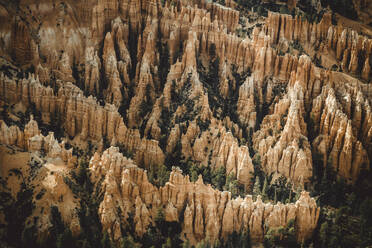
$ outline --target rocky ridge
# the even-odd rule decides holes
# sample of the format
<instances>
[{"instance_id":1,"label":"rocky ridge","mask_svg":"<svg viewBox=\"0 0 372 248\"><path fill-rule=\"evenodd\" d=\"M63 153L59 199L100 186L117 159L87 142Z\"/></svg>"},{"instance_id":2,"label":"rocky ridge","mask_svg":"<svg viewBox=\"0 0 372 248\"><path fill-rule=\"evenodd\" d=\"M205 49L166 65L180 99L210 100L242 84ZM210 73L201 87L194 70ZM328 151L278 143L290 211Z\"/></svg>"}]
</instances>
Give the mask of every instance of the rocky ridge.
<instances>
[{"instance_id":1,"label":"rocky ridge","mask_svg":"<svg viewBox=\"0 0 372 248\"><path fill-rule=\"evenodd\" d=\"M129 213L133 213L136 234L142 236L146 231L148 225L153 224L158 208L164 208L166 222L178 221L182 218L182 236L194 243L206 237L213 241L219 238L225 238L234 231L250 230L251 237L255 241L262 241L266 229L272 227L285 226L290 219L294 219L298 228L297 237L300 241L307 239L315 228L319 215L319 209L316 205L314 199L310 198L307 192L303 192L296 204L285 204L279 203L275 205L268 203L263 203L259 196L255 202L249 194L244 198L239 198L232 199L230 192L214 190L210 185L204 185L201 175L196 182L190 182L189 176L183 176L179 169L174 168L167 183L162 187L158 188L149 183L146 172L138 167L118 152L118 148L112 147L103 152L102 156L95 154L90 161L90 169L92 173L92 180L97 183L103 177L102 189L105 193L99 211L102 224L115 241L122 237L120 226L122 221L126 224ZM116 210L117 205L120 211Z\"/></svg>"},{"instance_id":2,"label":"rocky ridge","mask_svg":"<svg viewBox=\"0 0 372 248\"><path fill-rule=\"evenodd\" d=\"M0 6L0 19L6 24L0 27L0 55L11 64L1 67L0 84L0 104L2 109L19 104L40 113L42 123L48 125L55 123L63 130L64 142L58 144L52 133L43 137L32 119L25 129L0 123L0 144L16 146L35 154L45 151L47 157L62 158L70 171L76 167L72 150L63 149L65 143L83 150L97 151L90 162L91 178L104 195L99 211L100 221L113 240L119 241L122 236L121 225L127 225L129 216L134 215L136 236L142 237L154 219L158 208L164 208L166 221L182 221L182 235L195 244L206 237L212 240L225 238L234 231L239 232L249 228L253 240L261 242L269 227L285 226L291 218L295 219L298 241L304 241L310 237L317 224L319 212L314 200L304 192L297 203L283 205L253 201L250 196L235 199L227 192L221 192L203 183L202 178L193 183L178 170L172 170L169 183L159 188L148 182L146 170L165 164L167 168L193 163L199 166L208 166L215 170L224 166L227 176L232 175L251 192L258 162L265 175L273 175L272 183L282 175L297 188L308 188L315 173L315 163L320 160L323 168L332 167L339 177L352 184L371 166L372 134L370 57L372 46L369 38L349 29L332 25L332 13L326 12L319 23L311 23L301 18L269 12L262 26L257 23L241 38L236 31L245 25L234 1L225 1L225 5L196 0L175 2L155 0L121 1L101 0L67 1L57 4L44 0L37 3L20 3L17 11L10 6ZM108 146L117 146L128 155L132 154L133 160L125 157L112 147L105 151ZM65 186L61 176L55 182ZM296 8L295 1L289 3L291 8Z\"/></svg>"},{"instance_id":3,"label":"rocky ridge","mask_svg":"<svg viewBox=\"0 0 372 248\"><path fill-rule=\"evenodd\" d=\"M44 152L46 157L53 159L56 158L61 158L63 162L65 162L68 167L72 167L76 164L77 158L72 153L72 149L66 150L64 142L58 143L58 140L55 139L53 132L49 132L48 136L43 136L39 130L37 122L34 120L32 115L30 120L25 126L24 130L22 132L17 125L8 127L4 121L0 120L0 140L1 144L9 146L15 146L25 150L33 153L37 153Z\"/></svg>"}]
</instances>

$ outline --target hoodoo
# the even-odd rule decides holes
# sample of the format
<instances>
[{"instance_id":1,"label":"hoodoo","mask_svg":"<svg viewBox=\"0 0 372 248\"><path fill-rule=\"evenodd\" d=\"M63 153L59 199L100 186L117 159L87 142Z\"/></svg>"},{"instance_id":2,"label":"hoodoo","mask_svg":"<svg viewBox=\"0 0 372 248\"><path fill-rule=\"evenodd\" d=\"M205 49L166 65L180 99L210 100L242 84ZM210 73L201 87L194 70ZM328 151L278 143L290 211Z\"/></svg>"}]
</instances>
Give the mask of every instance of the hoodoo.
<instances>
[{"instance_id":1,"label":"hoodoo","mask_svg":"<svg viewBox=\"0 0 372 248\"><path fill-rule=\"evenodd\" d=\"M372 245L372 199L370 195L372 176L372 1L290 0L64 0L0 0L0 247L7 247L341 247L368 247Z\"/></svg>"}]
</instances>

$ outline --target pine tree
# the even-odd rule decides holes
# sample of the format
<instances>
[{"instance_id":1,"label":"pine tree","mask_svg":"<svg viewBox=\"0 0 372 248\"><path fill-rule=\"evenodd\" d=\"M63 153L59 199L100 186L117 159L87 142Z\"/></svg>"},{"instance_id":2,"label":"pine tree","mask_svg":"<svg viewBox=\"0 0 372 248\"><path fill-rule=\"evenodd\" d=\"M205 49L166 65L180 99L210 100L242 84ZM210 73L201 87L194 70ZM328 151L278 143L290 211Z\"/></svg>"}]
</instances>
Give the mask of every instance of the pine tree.
<instances>
[{"instance_id":1,"label":"pine tree","mask_svg":"<svg viewBox=\"0 0 372 248\"><path fill-rule=\"evenodd\" d=\"M158 178L159 184L160 186L164 186L167 181L169 180L170 172L171 171L168 171L165 165L161 165L159 169L158 167Z\"/></svg>"},{"instance_id":2,"label":"pine tree","mask_svg":"<svg viewBox=\"0 0 372 248\"><path fill-rule=\"evenodd\" d=\"M328 224L329 223L325 222L323 224L322 222L319 233L320 241L323 247L326 247L328 234Z\"/></svg>"},{"instance_id":3,"label":"pine tree","mask_svg":"<svg viewBox=\"0 0 372 248\"><path fill-rule=\"evenodd\" d=\"M111 242L109 236L107 232L105 232L101 240L101 247L104 248L111 248Z\"/></svg>"},{"instance_id":4,"label":"pine tree","mask_svg":"<svg viewBox=\"0 0 372 248\"><path fill-rule=\"evenodd\" d=\"M186 243L185 241L182 245L182 248L190 248L191 247L190 242L187 238Z\"/></svg>"},{"instance_id":5,"label":"pine tree","mask_svg":"<svg viewBox=\"0 0 372 248\"><path fill-rule=\"evenodd\" d=\"M57 236L56 246L57 248L70 247L74 247L74 243L75 243L73 239L72 234L69 228L66 228L65 231Z\"/></svg>"},{"instance_id":6,"label":"pine tree","mask_svg":"<svg viewBox=\"0 0 372 248\"><path fill-rule=\"evenodd\" d=\"M169 237L168 237L165 244L162 245L162 248L171 248L172 246L171 238Z\"/></svg>"},{"instance_id":7,"label":"pine tree","mask_svg":"<svg viewBox=\"0 0 372 248\"><path fill-rule=\"evenodd\" d=\"M157 210L157 215L156 213L155 219L156 227L160 230L164 230L165 224L165 214L163 208L159 207Z\"/></svg>"},{"instance_id":8,"label":"pine tree","mask_svg":"<svg viewBox=\"0 0 372 248\"><path fill-rule=\"evenodd\" d=\"M246 231L242 232L240 238L240 242L239 247L246 248L250 248L251 246L250 232L249 229Z\"/></svg>"},{"instance_id":9,"label":"pine tree","mask_svg":"<svg viewBox=\"0 0 372 248\"><path fill-rule=\"evenodd\" d=\"M299 186L297 189L295 198L297 199L295 199L296 201L300 198L302 191L302 190Z\"/></svg>"},{"instance_id":10,"label":"pine tree","mask_svg":"<svg viewBox=\"0 0 372 248\"><path fill-rule=\"evenodd\" d=\"M263 199L266 199L267 197L267 186L268 184L267 177L265 177L264 184L263 183L262 193Z\"/></svg>"},{"instance_id":11,"label":"pine tree","mask_svg":"<svg viewBox=\"0 0 372 248\"><path fill-rule=\"evenodd\" d=\"M260 181L258 176L256 176L255 181L254 187L253 190L253 195L257 197L257 196L261 194L261 190L260 187L261 189Z\"/></svg>"},{"instance_id":12,"label":"pine tree","mask_svg":"<svg viewBox=\"0 0 372 248\"><path fill-rule=\"evenodd\" d=\"M286 202L287 203L289 203L291 201L292 195L292 188L290 188L289 192L289 196Z\"/></svg>"},{"instance_id":13,"label":"pine tree","mask_svg":"<svg viewBox=\"0 0 372 248\"><path fill-rule=\"evenodd\" d=\"M225 167L222 166L217 169L215 169L212 173L212 184L218 188L219 190L223 190L222 189L226 181L226 171Z\"/></svg>"},{"instance_id":14,"label":"pine tree","mask_svg":"<svg viewBox=\"0 0 372 248\"><path fill-rule=\"evenodd\" d=\"M124 237L121 243L121 248L130 248L135 247L135 243L132 236L126 236L128 237Z\"/></svg>"},{"instance_id":15,"label":"pine tree","mask_svg":"<svg viewBox=\"0 0 372 248\"><path fill-rule=\"evenodd\" d=\"M191 176L190 180L193 182L196 182L198 178L198 167L194 164L193 164L190 169L190 178Z\"/></svg>"},{"instance_id":16,"label":"pine tree","mask_svg":"<svg viewBox=\"0 0 372 248\"><path fill-rule=\"evenodd\" d=\"M169 49L167 43L164 45L160 45L161 51L160 49L160 54L159 71L160 75L159 76L161 85L164 86L165 82L166 82L166 78L169 72L170 66L170 60Z\"/></svg>"},{"instance_id":17,"label":"pine tree","mask_svg":"<svg viewBox=\"0 0 372 248\"><path fill-rule=\"evenodd\" d=\"M87 177L88 169L87 171L88 163L85 158L86 157L82 157L79 162L78 172L77 177L77 179L80 185L83 185L87 179L88 175Z\"/></svg>"}]
</instances>

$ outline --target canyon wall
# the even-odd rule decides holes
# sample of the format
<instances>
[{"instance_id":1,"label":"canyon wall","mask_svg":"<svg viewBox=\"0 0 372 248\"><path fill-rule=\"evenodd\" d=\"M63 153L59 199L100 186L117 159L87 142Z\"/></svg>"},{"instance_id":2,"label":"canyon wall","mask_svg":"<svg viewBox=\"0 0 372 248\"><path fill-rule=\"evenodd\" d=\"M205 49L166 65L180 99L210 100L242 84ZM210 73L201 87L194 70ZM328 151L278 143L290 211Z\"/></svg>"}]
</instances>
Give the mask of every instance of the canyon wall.
<instances>
[{"instance_id":1,"label":"canyon wall","mask_svg":"<svg viewBox=\"0 0 372 248\"><path fill-rule=\"evenodd\" d=\"M270 228L284 226L292 219L296 222L298 240L303 241L310 237L316 226L319 216L319 210L314 199L310 198L308 192L303 192L297 202L293 204L285 204L279 203L274 205L270 203L263 203L259 195L255 202L249 194L244 198L232 198L230 192L221 192L208 185L204 185L201 175L196 182L190 182L189 176L183 176L179 168L174 168L170 175L169 181L164 186L159 188L149 183L146 172L139 168L130 160L122 156L115 147L111 147L100 155L95 153L90 162L91 178L96 183L103 179L102 188L104 192L104 199L100 205L99 212L103 227L117 242L122 236L120 225L128 223L128 215L132 213L136 234L142 236L146 231L149 225L154 223L158 208L164 208L165 220L170 222L174 221L178 222L182 219L182 231L181 236L190 240L193 245L206 237L212 242L220 238L225 238L234 231L240 232L249 229L252 241L262 241L264 233Z\"/></svg>"}]
</instances>

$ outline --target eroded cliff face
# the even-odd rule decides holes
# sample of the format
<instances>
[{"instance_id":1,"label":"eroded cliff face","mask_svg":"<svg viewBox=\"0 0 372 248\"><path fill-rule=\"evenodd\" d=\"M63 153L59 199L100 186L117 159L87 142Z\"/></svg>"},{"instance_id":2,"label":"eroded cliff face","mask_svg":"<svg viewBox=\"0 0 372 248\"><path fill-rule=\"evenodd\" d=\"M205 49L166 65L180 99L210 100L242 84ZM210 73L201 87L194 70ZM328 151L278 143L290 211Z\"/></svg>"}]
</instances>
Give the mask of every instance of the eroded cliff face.
<instances>
[{"instance_id":1,"label":"eroded cliff face","mask_svg":"<svg viewBox=\"0 0 372 248\"><path fill-rule=\"evenodd\" d=\"M203 179L200 175L196 182L190 182L189 176L183 176L181 171L177 168L173 168L168 182L164 186L159 188L149 183L146 172L135 165L132 160L126 158L120 154L118 148L112 147L103 152L102 156L95 154L90 161L90 166L92 181L98 183L101 179L104 198L98 209L103 227L116 241L122 239L121 224L128 225L128 215L134 216L135 233L142 237L150 224L154 224L154 220L159 208L164 208L165 220L170 222L174 221L178 222L182 220L182 236L190 240L193 245L206 237L213 242L218 239L225 238L234 231L240 232L249 229L253 241L262 241L264 233L270 228L288 225L288 221L293 219L298 227L297 238L301 240L306 240L315 228L319 215L319 210L314 199L310 198L308 192L302 192L301 196L295 204L285 204L279 203L275 205L268 203L263 203L259 196L254 202L251 195L247 195L244 199L239 197L234 199L228 191L221 192L203 183Z\"/></svg>"},{"instance_id":2,"label":"eroded cliff face","mask_svg":"<svg viewBox=\"0 0 372 248\"><path fill-rule=\"evenodd\" d=\"M311 114L315 124L315 129L319 135L313 140L313 146L314 152L322 155L324 163L331 164L337 172L350 182L355 181L359 176L361 169L366 168L370 162L369 154L371 153L370 143L371 135L370 133L371 127L370 121L371 117L369 101L365 99L360 91L349 90L351 89L340 84L338 94L342 93L342 98L336 95L337 91L329 87L324 87L320 95L313 100L313 106ZM340 76L335 73L334 77Z\"/></svg>"},{"instance_id":3,"label":"eroded cliff face","mask_svg":"<svg viewBox=\"0 0 372 248\"><path fill-rule=\"evenodd\" d=\"M0 126L0 140L2 145L0 149L1 177L4 183L2 189L4 200L9 200L3 205L2 215L7 215L13 200L8 199L8 194L16 200L25 202L32 201L33 205L32 209L24 222L25 228L36 228L37 232L36 235L38 242L43 242L49 238L51 232L50 229L53 225L52 208L58 209L61 215L62 220L75 236L81 232L80 219L79 221L78 210L80 203L66 183L65 179L69 174L70 170L76 166L77 162L77 157L72 153L72 149L66 150L64 141L60 143L55 138L52 131L47 136L43 136L32 116L30 120L25 126L23 131L17 126L8 126L1 119ZM6 216L2 218L2 231L15 223L9 223ZM27 207L24 207L23 211L29 211ZM25 199L19 199L21 194ZM25 214L22 212L17 215Z\"/></svg>"},{"instance_id":4,"label":"eroded cliff face","mask_svg":"<svg viewBox=\"0 0 372 248\"><path fill-rule=\"evenodd\" d=\"M77 161L77 157L72 155L72 148L67 150L64 142L59 143L55 138L53 132L49 132L48 136L43 136L39 130L37 122L33 120L33 116L31 114L31 119L25 126L23 131L19 129L16 125L8 127L5 122L1 120L0 125L0 138L1 144L11 146L15 146L30 152L34 153L38 153L43 152L49 158L58 158L62 160L69 168L74 167Z\"/></svg>"},{"instance_id":5,"label":"eroded cliff face","mask_svg":"<svg viewBox=\"0 0 372 248\"><path fill-rule=\"evenodd\" d=\"M300 17L269 12L267 18L248 18L237 10L239 6L233 0L225 1L225 6L209 1L111 0L94 0L54 2L49 0L37 1L28 0L6 5L0 3L0 62L0 105L3 114L0 121L0 143L40 157L42 166L51 171L63 171L54 175L43 174L37 179L49 185L45 190L50 193L67 187L63 179L78 166L73 152L89 154L91 179L95 183L96 191L104 196L98 211L101 224L115 242L123 238L122 225L129 225L133 215L135 235L142 237L154 220L158 208L164 209L167 222L182 222L182 239L188 239L194 244L205 238L210 240L225 239L234 231L240 232L249 229L252 240L261 242L269 227L285 226L291 218L295 220L298 241L308 240L317 224L319 212L314 200L305 191L295 204L265 203L248 195L244 198L232 198L230 192L221 192L199 179L195 182L190 181L185 171L172 170L168 184L162 187L153 186L147 178L147 171L165 164L167 168L192 164L211 167L213 171L222 168L250 193L259 169L271 176L273 182L282 175L298 189L308 188L315 174L315 163L332 167L338 176L353 185L365 170L369 170L372 161L371 66L372 40L354 30L332 25L332 13L326 11L319 22L312 23ZM67 188L55 196L48 206L63 204L78 205L79 199L70 204L59 198L71 192ZM47 166L49 159L61 159L65 167ZM20 123L31 110L38 122ZM65 221L74 214L60 210ZM297 1L289 1L287 5L295 11ZM47 219L41 225L47 237ZM74 229L78 233L78 222L73 217Z\"/></svg>"},{"instance_id":6,"label":"eroded cliff face","mask_svg":"<svg viewBox=\"0 0 372 248\"><path fill-rule=\"evenodd\" d=\"M143 151L137 154L138 164L149 166L152 164L160 164L164 162L164 155L158 145L158 141L154 140L141 139L138 130L132 130L127 128L116 108L110 104L103 106L99 105L93 97L84 97L83 92L71 83L66 84L61 87L56 95L52 88L42 86L37 78L36 80L33 75L26 79L18 81L13 81L2 74L1 78L4 101L9 104L21 103L28 107L34 107L37 111L41 112L43 122L50 123L57 120L56 116L58 116L59 124L63 125L63 129L68 137L73 137L73 141L80 145L86 145L88 140L94 142L98 142L105 138L109 143L113 142L124 145L125 148L134 153L138 150Z\"/></svg>"}]
</instances>

